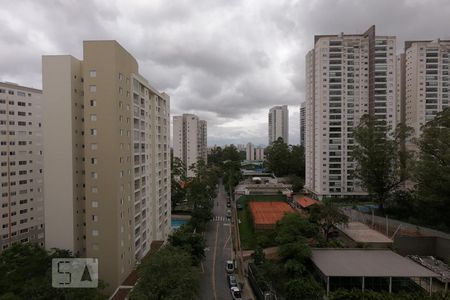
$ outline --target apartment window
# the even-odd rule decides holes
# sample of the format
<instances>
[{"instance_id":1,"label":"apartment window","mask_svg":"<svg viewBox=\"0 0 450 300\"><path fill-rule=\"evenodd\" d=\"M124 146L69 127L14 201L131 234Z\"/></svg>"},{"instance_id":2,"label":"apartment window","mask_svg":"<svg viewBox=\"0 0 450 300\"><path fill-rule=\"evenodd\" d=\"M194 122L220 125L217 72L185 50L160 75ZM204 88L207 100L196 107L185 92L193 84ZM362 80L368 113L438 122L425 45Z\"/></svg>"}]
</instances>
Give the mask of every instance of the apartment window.
<instances>
[{"instance_id":1,"label":"apartment window","mask_svg":"<svg viewBox=\"0 0 450 300\"><path fill-rule=\"evenodd\" d=\"M89 75L90 73L90 77L96 77L96 70L90 70Z\"/></svg>"},{"instance_id":2,"label":"apartment window","mask_svg":"<svg viewBox=\"0 0 450 300\"><path fill-rule=\"evenodd\" d=\"M93 179L97 179L98 177L98 176L97 172L91 172L91 178Z\"/></svg>"},{"instance_id":3,"label":"apartment window","mask_svg":"<svg viewBox=\"0 0 450 300\"><path fill-rule=\"evenodd\" d=\"M98 236L99 234L98 230L94 230L96 229L92 230L92 236Z\"/></svg>"},{"instance_id":4,"label":"apartment window","mask_svg":"<svg viewBox=\"0 0 450 300\"><path fill-rule=\"evenodd\" d=\"M96 201L92 201L92 208L98 208L98 202Z\"/></svg>"},{"instance_id":5,"label":"apartment window","mask_svg":"<svg viewBox=\"0 0 450 300\"><path fill-rule=\"evenodd\" d=\"M90 85L89 88L90 92L96 92L96 85Z\"/></svg>"},{"instance_id":6,"label":"apartment window","mask_svg":"<svg viewBox=\"0 0 450 300\"><path fill-rule=\"evenodd\" d=\"M98 188L96 187L92 187L91 190L92 193L98 193Z\"/></svg>"},{"instance_id":7,"label":"apartment window","mask_svg":"<svg viewBox=\"0 0 450 300\"><path fill-rule=\"evenodd\" d=\"M92 221L94 222L98 222L98 216L96 215L92 215Z\"/></svg>"},{"instance_id":8,"label":"apartment window","mask_svg":"<svg viewBox=\"0 0 450 300\"><path fill-rule=\"evenodd\" d=\"M98 162L97 158L91 158L91 164L96 165Z\"/></svg>"},{"instance_id":9,"label":"apartment window","mask_svg":"<svg viewBox=\"0 0 450 300\"><path fill-rule=\"evenodd\" d=\"M123 79L123 74L121 73L119 73L118 77L121 82Z\"/></svg>"},{"instance_id":10,"label":"apartment window","mask_svg":"<svg viewBox=\"0 0 450 300\"><path fill-rule=\"evenodd\" d=\"M97 134L97 129L93 128L94 129L90 129L91 135L96 136Z\"/></svg>"},{"instance_id":11,"label":"apartment window","mask_svg":"<svg viewBox=\"0 0 450 300\"><path fill-rule=\"evenodd\" d=\"M93 121L97 121L97 117L96 114L91 114L90 116L90 120Z\"/></svg>"},{"instance_id":12,"label":"apartment window","mask_svg":"<svg viewBox=\"0 0 450 300\"><path fill-rule=\"evenodd\" d=\"M97 150L98 148L98 147L96 143L92 143L91 146L91 150Z\"/></svg>"},{"instance_id":13,"label":"apartment window","mask_svg":"<svg viewBox=\"0 0 450 300\"><path fill-rule=\"evenodd\" d=\"M92 107L96 107L96 100L90 100L90 106Z\"/></svg>"}]
</instances>

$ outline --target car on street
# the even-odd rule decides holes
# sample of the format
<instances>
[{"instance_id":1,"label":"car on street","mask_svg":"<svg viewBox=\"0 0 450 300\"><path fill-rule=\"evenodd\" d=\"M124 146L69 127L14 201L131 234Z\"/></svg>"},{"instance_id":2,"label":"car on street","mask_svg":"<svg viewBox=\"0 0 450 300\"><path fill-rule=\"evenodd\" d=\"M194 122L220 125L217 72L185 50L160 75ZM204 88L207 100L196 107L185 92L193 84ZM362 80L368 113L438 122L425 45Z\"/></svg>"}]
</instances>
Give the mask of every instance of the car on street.
<instances>
[{"instance_id":1,"label":"car on street","mask_svg":"<svg viewBox=\"0 0 450 300\"><path fill-rule=\"evenodd\" d=\"M227 273L233 273L234 271L234 262L232 260L228 260L226 263L226 269Z\"/></svg>"},{"instance_id":2,"label":"car on street","mask_svg":"<svg viewBox=\"0 0 450 300\"><path fill-rule=\"evenodd\" d=\"M231 289L232 286L233 287L237 287L237 283L236 276L234 274L230 274L226 277L228 278L228 283Z\"/></svg>"},{"instance_id":3,"label":"car on street","mask_svg":"<svg viewBox=\"0 0 450 300\"><path fill-rule=\"evenodd\" d=\"M231 202L227 202L227 207L231 207Z\"/></svg>"},{"instance_id":4,"label":"car on street","mask_svg":"<svg viewBox=\"0 0 450 300\"><path fill-rule=\"evenodd\" d=\"M226 213L227 218L231 218L232 214L232 213L230 209L228 209Z\"/></svg>"},{"instance_id":5,"label":"car on street","mask_svg":"<svg viewBox=\"0 0 450 300\"><path fill-rule=\"evenodd\" d=\"M242 300L242 297L240 289L236 287L231 287L230 291L231 291L232 298L235 300Z\"/></svg>"}]
</instances>

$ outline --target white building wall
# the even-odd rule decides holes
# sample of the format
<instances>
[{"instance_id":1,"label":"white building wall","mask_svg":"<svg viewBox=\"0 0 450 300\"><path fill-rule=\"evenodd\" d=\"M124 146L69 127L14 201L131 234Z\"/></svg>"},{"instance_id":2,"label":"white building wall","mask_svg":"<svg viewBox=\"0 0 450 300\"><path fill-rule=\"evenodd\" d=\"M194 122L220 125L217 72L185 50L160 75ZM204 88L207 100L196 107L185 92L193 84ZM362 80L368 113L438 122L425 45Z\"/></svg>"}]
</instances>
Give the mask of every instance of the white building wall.
<instances>
[{"instance_id":1,"label":"white building wall","mask_svg":"<svg viewBox=\"0 0 450 300\"><path fill-rule=\"evenodd\" d=\"M255 149L253 144L252 143L248 143L246 146L246 160L252 161L255 160Z\"/></svg>"}]
</instances>

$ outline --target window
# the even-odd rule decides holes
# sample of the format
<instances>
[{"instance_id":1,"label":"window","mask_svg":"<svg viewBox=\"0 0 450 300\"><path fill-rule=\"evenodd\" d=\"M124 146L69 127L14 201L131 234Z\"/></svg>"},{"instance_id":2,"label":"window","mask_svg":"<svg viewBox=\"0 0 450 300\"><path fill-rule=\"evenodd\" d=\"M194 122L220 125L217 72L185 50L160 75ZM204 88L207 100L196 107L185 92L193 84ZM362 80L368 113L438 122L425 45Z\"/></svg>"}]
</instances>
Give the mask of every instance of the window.
<instances>
[{"instance_id":1,"label":"window","mask_svg":"<svg viewBox=\"0 0 450 300\"><path fill-rule=\"evenodd\" d=\"M97 158L91 158L91 164L96 165L98 162Z\"/></svg>"},{"instance_id":2,"label":"window","mask_svg":"<svg viewBox=\"0 0 450 300\"><path fill-rule=\"evenodd\" d=\"M92 221L94 222L98 222L98 216L96 215L92 215Z\"/></svg>"},{"instance_id":3,"label":"window","mask_svg":"<svg viewBox=\"0 0 450 300\"><path fill-rule=\"evenodd\" d=\"M90 117L91 121L97 121L97 119L96 114L91 114Z\"/></svg>"},{"instance_id":4,"label":"window","mask_svg":"<svg viewBox=\"0 0 450 300\"><path fill-rule=\"evenodd\" d=\"M96 77L96 70L90 70L89 75L90 73L90 77Z\"/></svg>"},{"instance_id":5,"label":"window","mask_svg":"<svg viewBox=\"0 0 450 300\"><path fill-rule=\"evenodd\" d=\"M92 208L98 208L98 202L96 201L92 201Z\"/></svg>"},{"instance_id":6,"label":"window","mask_svg":"<svg viewBox=\"0 0 450 300\"><path fill-rule=\"evenodd\" d=\"M98 176L97 172L91 172L91 178L93 179L97 179L98 177Z\"/></svg>"},{"instance_id":7,"label":"window","mask_svg":"<svg viewBox=\"0 0 450 300\"><path fill-rule=\"evenodd\" d=\"M90 85L89 88L90 92L96 92L96 85Z\"/></svg>"},{"instance_id":8,"label":"window","mask_svg":"<svg viewBox=\"0 0 450 300\"><path fill-rule=\"evenodd\" d=\"M98 230L94 230L96 229L92 230L92 236L98 236L99 234Z\"/></svg>"},{"instance_id":9,"label":"window","mask_svg":"<svg viewBox=\"0 0 450 300\"><path fill-rule=\"evenodd\" d=\"M97 129L94 128L90 130L91 134L91 135L96 136L97 134Z\"/></svg>"},{"instance_id":10,"label":"window","mask_svg":"<svg viewBox=\"0 0 450 300\"><path fill-rule=\"evenodd\" d=\"M95 107L96 105L96 100L90 100L90 105L91 107Z\"/></svg>"},{"instance_id":11,"label":"window","mask_svg":"<svg viewBox=\"0 0 450 300\"><path fill-rule=\"evenodd\" d=\"M97 150L98 148L98 147L96 143L92 143L91 146L91 150Z\"/></svg>"}]
</instances>

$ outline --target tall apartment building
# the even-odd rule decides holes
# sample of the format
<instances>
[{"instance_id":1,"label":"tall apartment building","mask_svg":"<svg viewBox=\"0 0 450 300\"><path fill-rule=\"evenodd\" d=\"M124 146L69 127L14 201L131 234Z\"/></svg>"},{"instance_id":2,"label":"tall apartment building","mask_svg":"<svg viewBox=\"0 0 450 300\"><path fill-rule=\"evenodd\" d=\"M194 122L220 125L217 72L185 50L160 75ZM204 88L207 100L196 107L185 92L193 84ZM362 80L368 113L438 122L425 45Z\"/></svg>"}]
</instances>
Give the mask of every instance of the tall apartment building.
<instances>
[{"instance_id":1,"label":"tall apartment building","mask_svg":"<svg viewBox=\"0 0 450 300\"><path fill-rule=\"evenodd\" d=\"M265 149L262 147L257 147L255 150L255 160L257 160L261 161L265 160L265 156L264 151Z\"/></svg>"},{"instance_id":2,"label":"tall apartment building","mask_svg":"<svg viewBox=\"0 0 450 300\"><path fill-rule=\"evenodd\" d=\"M409 41L405 42L405 59L403 70L405 78L405 119L406 125L411 127L415 130L413 137L418 138L421 134L421 127L431 120L440 112L449 106L449 83L450 85L449 66L450 40L438 40L430 41ZM411 143L410 147L415 148Z\"/></svg>"},{"instance_id":3,"label":"tall apartment building","mask_svg":"<svg viewBox=\"0 0 450 300\"><path fill-rule=\"evenodd\" d=\"M148 252L153 241L165 240L171 229L170 184L170 100L168 95L158 92L139 74L137 61L117 41L84 41L83 46L83 59L79 60L69 55L43 56L42 62L43 72L44 141L45 217L46 248L56 247L70 250L79 256L99 258L99 278L109 284L108 291L112 292L128 276L135 266Z\"/></svg>"},{"instance_id":4,"label":"tall apartment building","mask_svg":"<svg viewBox=\"0 0 450 300\"><path fill-rule=\"evenodd\" d=\"M300 105L300 144L301 146L305 146L305 136L306 118L306 103L304 102L303 101Z\"/></svg>"},{"instance_id":5,"label":"tall apartment building","mask_svg":"<svg viewBox=\"0 0 450 300\"><path fill-rule=\"evenodd\" d=\"M255 160L255 148L253 144L251 143L247 143L246 148L246 160L251 161Z\"/></svg>"},{"instance_id":6,"label":"tall apartment building","mask_svg":"<svg viewBox=\"0 0 450 300\"><path fill-rule=\"evenodd\" d=\"M185 164L188 169L187 174L188 177L196 176L193 170L189 170L189 167L197 163L200 159L207 163L207 122L199 119L196 115L190 114L183 114L182 116L173 116L173 156L181 159Z\"/></svg>"},{"instance_id":7,"label":"tall apartment building","mask_svg":"<svg viewBox=\"0 0 450 300\"><path fill-rule=\"evenodd\" d=\"M289 144L289 114L287 105L283 105L281 106L276 106L272 107L269 111L268 118L268 129L269 145L280 137L283 138L284 143Z\"/></svg>"},{"instance_id":8,"label":"tall apartment building","mask_svg":"<svg viewBox=\"0 0 450 300\"><path fill-rule=\"evenodd\" d=\"M0 222L0 252L15 243L23 243L30 242L44 245L43 162L42 119L41 99L43 91L10 83L0 83L0 171L1 175Z\"/></svg>"},{"instance_id":9,"label":"tall apartment building","mask_svg":"<svg viewBox=\"0 0 450 300\"><path fill-rule=\"evenodd\" d=\"M396 110L397 106L397 77L396 38L392 36L376 36L374 25L362 34L316 35L314 48L306 55L306 146L306 172L305 187L319 197L361 196L365 192L351 174L355 167L351 154L354 143L352 132L362 116L369 113L381 120L385 120L393 129L398 122Z\"/></svg>"}]
</instances>

